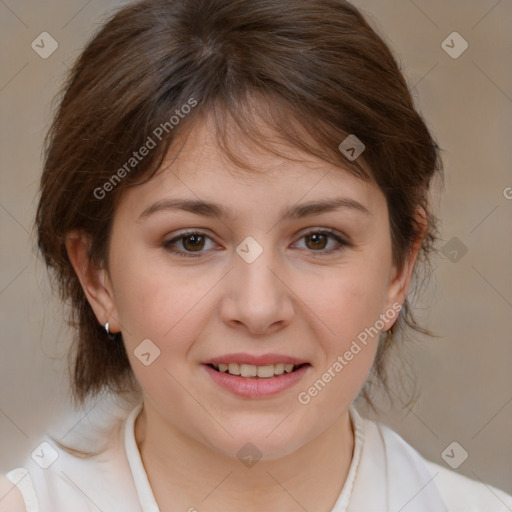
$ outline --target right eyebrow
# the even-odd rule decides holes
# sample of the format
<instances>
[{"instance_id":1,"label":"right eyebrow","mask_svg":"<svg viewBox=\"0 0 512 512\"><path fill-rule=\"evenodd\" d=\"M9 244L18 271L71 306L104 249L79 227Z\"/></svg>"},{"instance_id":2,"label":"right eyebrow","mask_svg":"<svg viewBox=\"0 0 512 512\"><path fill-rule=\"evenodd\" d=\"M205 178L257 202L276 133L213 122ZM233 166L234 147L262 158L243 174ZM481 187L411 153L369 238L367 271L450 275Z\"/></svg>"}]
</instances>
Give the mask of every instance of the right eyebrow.
<instances>
[{"instance_id":1,"label":"right eyebrow","mask_svg":"<svg viewBox=\"0 0 512 512\"><path fill-rule=\"evenodd\" d=\"M227 207L218 203L204 201L200 200L180 199L164 199L151 205L140 214L138 220L144 219L157 212L168 210L181 210L204 216L231 219L235 217L234 213Z\"/></svg>"}]
</instances>

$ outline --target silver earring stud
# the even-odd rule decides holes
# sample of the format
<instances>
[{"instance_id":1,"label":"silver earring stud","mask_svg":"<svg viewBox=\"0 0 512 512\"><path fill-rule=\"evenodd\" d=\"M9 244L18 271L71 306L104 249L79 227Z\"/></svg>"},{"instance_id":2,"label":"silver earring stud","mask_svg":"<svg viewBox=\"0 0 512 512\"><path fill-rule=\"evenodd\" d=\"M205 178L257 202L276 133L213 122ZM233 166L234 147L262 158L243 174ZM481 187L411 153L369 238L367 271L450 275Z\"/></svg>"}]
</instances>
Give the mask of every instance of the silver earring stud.
<instances>
[{"instance_id":1,"label":"silver earring stud","mask_svg":"<svg viewBox=\"0 0 512 512\"><path fill-rule=\"evenodd\" d=\"M104 329L107 335L108 335L108 339L111 341L113 341L117 340L118 336L116 333L114 333L110 332L110 326L108 321L107 321L104 326Z\"/></svg>"}]
</instances>

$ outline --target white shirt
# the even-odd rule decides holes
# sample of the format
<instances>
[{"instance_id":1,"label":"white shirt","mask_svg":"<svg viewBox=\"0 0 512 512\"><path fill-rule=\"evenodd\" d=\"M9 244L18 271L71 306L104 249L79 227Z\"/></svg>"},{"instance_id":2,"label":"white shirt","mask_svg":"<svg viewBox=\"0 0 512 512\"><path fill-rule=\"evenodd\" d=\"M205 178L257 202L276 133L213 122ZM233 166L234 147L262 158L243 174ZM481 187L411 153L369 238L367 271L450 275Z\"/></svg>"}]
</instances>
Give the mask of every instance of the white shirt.
<instances>
[{"instance_id":1,"label":"white shirt","mask_svg":"<svg viewBox=\"0 0 512 512\"><path fill-rule=\"evenodd\" d=\"M349 411L355 435L354 452L346 482L331 512L512 512L512 496L490 486L469 479L451 470L426 460L397 434L388 427L361 417L352 405ZM139 404L112 432L108 439L108 449L101 454L85 459L74 456L62 450L49 440L34 452L26 464L7 473L7 478L17 486L24 499L26 512L160 512L148 480L135 439L134 430L135 421L143 406Z\"/></svg>"}]
</instances>

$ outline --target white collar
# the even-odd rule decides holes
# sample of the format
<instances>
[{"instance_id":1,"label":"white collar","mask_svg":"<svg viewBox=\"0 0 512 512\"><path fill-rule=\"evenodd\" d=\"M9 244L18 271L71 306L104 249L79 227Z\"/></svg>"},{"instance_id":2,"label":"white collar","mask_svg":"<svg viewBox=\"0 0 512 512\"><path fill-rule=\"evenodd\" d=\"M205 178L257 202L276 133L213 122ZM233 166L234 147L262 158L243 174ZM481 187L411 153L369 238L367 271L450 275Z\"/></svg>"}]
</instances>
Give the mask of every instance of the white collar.
<instances>
[{"instance_id":1,"label":"white collar","mask_svg":"<svg viewBox=\"0 0 512 512\"><path fill-rule=\"evenodd\" d=\"M134 408L127 417L124 432L124 443L127 457L141 506L143 512L160 512L150 485L135 438L134 428L136 419L142 410L143 404L141 403ZM364 439L364 435L363 420L352 404L349 408L349 414L352 424L354 432L354 446L353 455L348 474L345 483L332 511L333 512L345 512L349 503L361 458Z\"/></svg>"},{"instance_id":2,"label":"white collar","mask_svg":"<svg viewBox=\"0 0 512 512\"><path fill-rule=\"evenodd\" d=\"M124 441L127 458L130 466L141 507L143 512L161 512L154 497L141 457L135 438L134 428L136 419L142 410L143 404L141 403L135 407L127 417L124 434Z\"/></svg>"}]
</instances>

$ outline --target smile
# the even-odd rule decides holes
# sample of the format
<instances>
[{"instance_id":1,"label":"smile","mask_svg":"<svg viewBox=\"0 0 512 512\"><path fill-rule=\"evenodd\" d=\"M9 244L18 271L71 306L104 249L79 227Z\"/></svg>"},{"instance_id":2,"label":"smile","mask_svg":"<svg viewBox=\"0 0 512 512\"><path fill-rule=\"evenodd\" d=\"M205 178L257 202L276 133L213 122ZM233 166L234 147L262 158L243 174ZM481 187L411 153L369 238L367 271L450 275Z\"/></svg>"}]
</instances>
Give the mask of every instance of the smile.
<instances>
[{"instance_id":1,"label":"smile","mask_svg":"<svg viewBox=\"0 0 512 512\"><path fill-rule=\"evenodd\" d=\"M239 363L210 362L202 365L207 374L218 387L229 394L248 399L266 399L280 394L298 384L312 369L312 365L308 363L298 362L298 364L289 363L282 363L258 365Z\"/></svg>"},{"instance_id":2,"label":"smile","mask_svg":"<svg viewBox=\"0 0 512 512\"><path fill-rule=\"evenodd\" d=\"M227 373L231 375L244 377L245 378L270 378L288 373L294 372L303 365L296 365L289 363L281 363L259 366L249 364L227 363L219 363L218 365L210 364L208 366L221 373Z\"/></svg>"}]
</instances>

